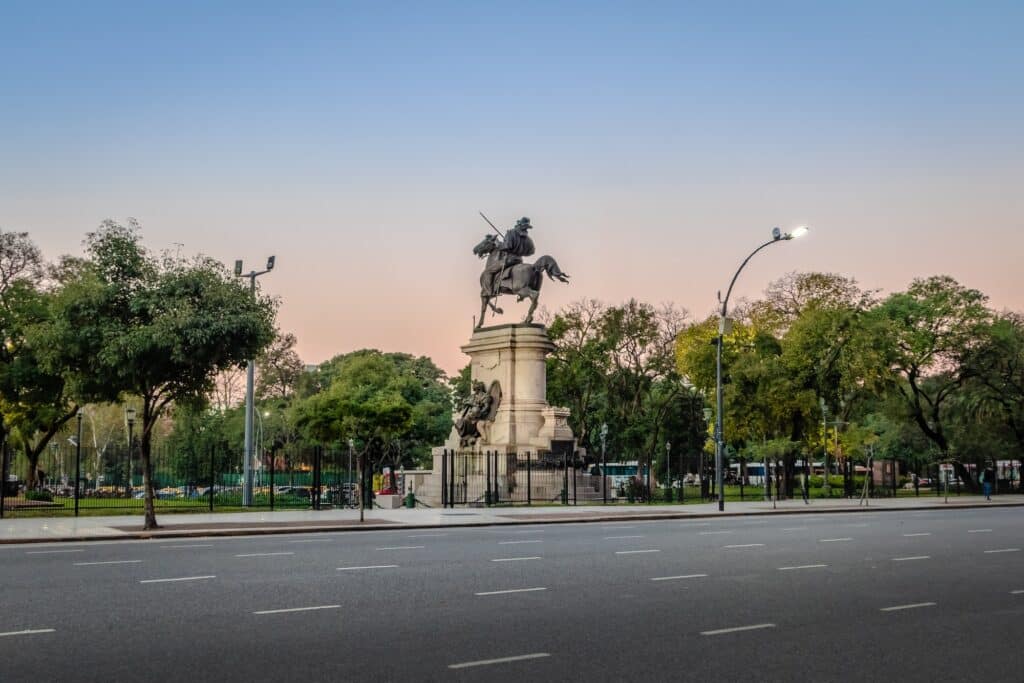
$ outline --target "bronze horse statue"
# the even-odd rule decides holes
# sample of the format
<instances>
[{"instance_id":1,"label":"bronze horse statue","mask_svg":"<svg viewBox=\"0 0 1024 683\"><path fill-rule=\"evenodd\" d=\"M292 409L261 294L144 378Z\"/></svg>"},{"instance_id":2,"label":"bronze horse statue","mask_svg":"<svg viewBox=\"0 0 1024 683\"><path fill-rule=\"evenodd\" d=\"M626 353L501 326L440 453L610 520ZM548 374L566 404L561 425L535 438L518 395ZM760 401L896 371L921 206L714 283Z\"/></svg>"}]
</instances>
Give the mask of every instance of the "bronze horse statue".
<instances>
[{"instance_id":1,"label":"bronze horse statue","mask_svg":"<svg viewBox=\"0 0 1024 683\"><path fill-rule=\"evenodd\" d=\"M487 256L487 266L480 279L481 285L481 310L476 329L480 329L483 325L485 314L488 307L497 315L504 312L492 302L500 294L510 294L516 296L518 301L530 298L531 304L523 322L531 324L538 301L539 293L543 280L542 275L547 274L550 279L568 283L569 276L561 271L554 258L546 255L539 258L533 263L517 263L508 267L502 267L500 274L495 279L493 288L488 271L494 272L496 266L507 257L499 248L501 244L493 235L488 235L473 249L473 253L482 258Z\"/></svg>"}]
</instances>

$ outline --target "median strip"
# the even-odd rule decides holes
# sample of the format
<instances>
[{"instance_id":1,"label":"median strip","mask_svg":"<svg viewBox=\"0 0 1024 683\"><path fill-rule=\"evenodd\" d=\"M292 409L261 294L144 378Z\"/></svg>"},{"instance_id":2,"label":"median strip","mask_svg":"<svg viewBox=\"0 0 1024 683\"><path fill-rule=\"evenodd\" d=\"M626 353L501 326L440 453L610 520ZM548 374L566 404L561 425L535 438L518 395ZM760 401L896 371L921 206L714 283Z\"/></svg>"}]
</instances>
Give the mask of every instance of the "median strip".
<instances>
[{"instance_id":1,"label":"median strip","mask_svg":"<svg viewBox=\"0 0 1024 683\"><path fill-rule=\"evenodd\" d=\"M918 603L902 605L880 608L880 611L885 612L890 612L906 610L927 607L936 606L937 603L933 602L926 602L922 603Z\"/></svg>"},{"instance_id":2,"label":"median strip","mask_svg":"<svg viewBox=\"0 0 1024 683\"><path fill-rule=\"evenodd\" d=\"M547 587L535 587L533 588L509 589L503 590L480 592L475 593L476 596L486 596L510 594L542 591L546 591Z\"/></svg>"},{"instance_id":3,"label":"median strip","mask_svg":"<svg viewBox=\"0 0 1024 683\"><path fill-rule=\"evenodd\" d=\"M140 580L139 584L165 583L176 582L194 581L212 579L217 577L214 575L203 575L201 576L182 577L172 578Z\"/></svg>"},{"instance_id":4,"label":"median strip","mask_svg":"<svg viewBox=\"0 0 1024 683\"><path fill-rule=\"evenodd\" d=\"M776 628L776 625L772 623L765 623L752 625L704 631L700 633L703 636L711 636L727 634L746 631L758 630L763 629Z\"/></svg>"},{"instance_id":5,"label":"median strip","mask_svg":"<svg viewBox=\"0 0 1024 683\"><path fill-rule=\"evenodd\" d=\"M459 669L522 661L549 657L550 653L532 653L529 654L505 657L486 660L482 660L452 664L447 668L454 669Z\"/></svg>"}]
</instances>

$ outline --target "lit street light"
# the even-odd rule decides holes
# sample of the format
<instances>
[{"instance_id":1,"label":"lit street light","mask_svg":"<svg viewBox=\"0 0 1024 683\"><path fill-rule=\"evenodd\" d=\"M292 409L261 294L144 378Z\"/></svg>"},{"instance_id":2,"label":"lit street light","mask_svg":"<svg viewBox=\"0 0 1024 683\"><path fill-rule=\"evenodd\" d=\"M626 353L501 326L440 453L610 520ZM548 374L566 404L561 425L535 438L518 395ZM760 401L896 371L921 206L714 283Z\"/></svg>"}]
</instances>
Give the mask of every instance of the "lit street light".
<instances>
[{"instance_id":1,"label":"lit street light","mask_svg":"<svg viewBox=\"0 0 1024 683\"><path fill-rule=\"evenodd\" d=\"M248 508L252 503L253 486L252 467L253 445L254 380L254 359L248 359L247 364L246 400L244 437L243 488L243 496L242 505ZM250 292L255 298L255 282L257 277L270 272L275 267L275 256L270 256L267 261L265 270L259 271L252 271L243 274L243 260L235 260L234 274L238 277L246 277L250 279Z\"/></svg>"},{"instance_id":2,"label":"lit street light","mask_svg":"<svg viewBox=\"0 0 1024 683\"><path fill-rule=\"evenodd\" d=\"M727 290L725 298L721 302L721 307L718 333L716 343L716 368L717 408L715 438L716 478L718 493L719 510L724 512L724 449L723 416L724 404L722 390L722 359L723 339L727 329L727 307L729 298L736 281L741 272L754 255L768 246L779 242L791 240L805 235L809 229L805 227L799 227L788 233L783 233L777 226L772 231L771 239L760 245L743 261L733 277Z\"/></svg>"}]
</instances>

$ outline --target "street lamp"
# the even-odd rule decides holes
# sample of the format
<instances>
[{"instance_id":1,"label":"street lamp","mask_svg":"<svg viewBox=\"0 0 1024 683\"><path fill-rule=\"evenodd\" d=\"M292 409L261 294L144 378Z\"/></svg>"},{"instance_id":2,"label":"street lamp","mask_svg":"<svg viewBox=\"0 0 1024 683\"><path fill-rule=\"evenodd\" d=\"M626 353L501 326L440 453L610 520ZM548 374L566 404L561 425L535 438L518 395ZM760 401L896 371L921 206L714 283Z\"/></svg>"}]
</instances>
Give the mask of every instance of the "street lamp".
<instances>
[{"instance_id":1,"label":"street lamp","mask_svg":"<svg viewBox=\"0 0 1024 683\"><path fill-rule=\"evenodd\" d=\"M80 467L81 453L82 433L83 409L79 408L76 413L77 421L76 457L75 470L74 499L75 516L77 517L79 513L80 479Z\"/></svg>"},{"instance_id":2,"label":"street lamp","mask_svg":"<svg viewBox=\"0 0 1024 683\"><path fill-rule=\"evenodd\" d=\"M603 504L607 505L607 476L606 467L607 463L606 456L606 443L608 431L608 427L606 423L603 423L600 429L601 448L602 460L601 475L602 473L602 482Z\"/></svg>"},{"instance_id":3,"label":"street lamp","mask_svg":"<svg viewBox=\"0 0 1024 683\"><path fill-rule=\"evenodd\" d=\"M127 498L131 498L132 476L132 457L133 435L133 430L136 417L136 410L132 407L126 407L125 414L128 431L128 473L126 487Z\"/></svg>"},{"instance_id":4,"label":"street lamp","mask_svg":"<svg viewBox=\"0 0 1024 683\"><path fill-rule=\"evenodd\" d=\"M666 439L666 465L667 471L666 478L667 476L668 487L670 493L672 488L671 467L670 462L671 446L671 442Z\"/></svg>"},{"instance_id":5,"label":"street lamp","mask_svg":"<svg viewBox=\"0 0 1024 683\"><path fill-rule=\"evenodd\" d=\"M253 433L254 391L254 359L248 359L247 365L246 400L244 436L243 495L242 505L248 508L252 503L253 484L252 473ZM254 298L256 277L270 272L275 267L275 256L270 256L267 261L265 270L259 271L254 270L243 274L243 260L235 260L234 274L238 277L246 277L250 279L250 292Z\"/></svg>"},{"instance_id":6,"label":"street lamp","mask_svg":"<svg viewBox=\"0 0 1024 683\"><path fill-rule=\"evenodd\" d=\"M808 232L808 228L801 226L788 233L782 233L778 227L773 228L770 239L758 247L743 261L730 282L725 298L721 302L721 307L718 332L716 343L716 376L717 402L715 454L716 460L716 480L718 491L719 511L724 511L724 446L723 423L724 402L722 392L722 352L724 335L727 331L727 308L729 297L738 277L751 258L763 249L773 244L801 237Z\"/></svg>"}]
</instances>

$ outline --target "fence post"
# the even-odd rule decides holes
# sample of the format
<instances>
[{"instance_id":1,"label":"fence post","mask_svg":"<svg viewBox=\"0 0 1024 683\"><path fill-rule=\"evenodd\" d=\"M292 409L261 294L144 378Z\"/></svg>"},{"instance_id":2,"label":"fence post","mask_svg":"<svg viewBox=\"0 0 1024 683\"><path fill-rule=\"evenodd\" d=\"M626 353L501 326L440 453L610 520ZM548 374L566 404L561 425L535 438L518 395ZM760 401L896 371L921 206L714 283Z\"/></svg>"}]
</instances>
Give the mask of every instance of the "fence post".
<instances>
[{"instance_id":1,"label":"fence post","mask_svg":"<svg viewBox=\"0 0 1024 683\"><path fill-rule=\"evenodd\" d=\"M572 465L573 477L573 506L577 505L577 474L575 452L573 452L573 461Z\"/></svg>"},{"instance_id":2,"label":"fence post","mask_svg":"<svg viewBox=\"0 0 1024 683\"><path fill-rule=\"evenodd\" d=\"M501 455L499 451L495 449L494 454L494 464L493 501L496 505L500 500L500 495L499 474Z\"/></svg>"},{"instance_id":3,"label":"fence post","mask_svg":"<svg viewBox=\"0 0 1024 683\"><path fill-rule=\"evenodd\" d=\"M531 470L531 466L530 451L526 450L526 454L527 476L527 504L528 506L532 505L532 491Z\"/></svg>"},{"instance_id":4,"label":"fence post","mask_svg":"<svg viewBox=\"0 0 1024 683\"><path fill-rule=\"evenodd\" d=\"M7 473L8 449L6 439L5 438L0 448L0 519L4 517L5 492L8 484Z\"/></svg>"},{"instance_id":5,"label":"fence post","mask_svg":"<svg viewBox=\"0 0 1024 683\"><path fill-rule=\"evenodd\" d=\"M276 452L272 447L270 455L270 483L269 494L270 510L274 512L275 506L274 490L275 484L275 462L276 458L275 456Z\"/></svg>"},{"instance_id":6,"label":"fence post","mask_svg":"<svg viewBox=\"0 0 1024 683\"><path fill-rule=\"evenodd\" d=\"M441 508L447 507L448 499L447 471L448 449L443 449L442 453L440 478L441 500Z\"/></svg>"},{"instance_id":7,"label":"fence post","mask_svg":"<svg viewBox=\"0 0 1024 683\"><path fill-rule=\"evenodd\" d=\"M490 507L491 501L491 468L490 451L485 451L483 455L485 459L485 478L486 482L485 493L485 505Z\"/></svg>"}]
</instances>

